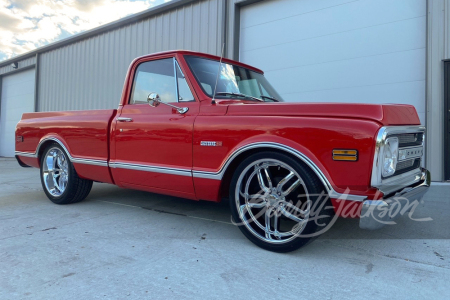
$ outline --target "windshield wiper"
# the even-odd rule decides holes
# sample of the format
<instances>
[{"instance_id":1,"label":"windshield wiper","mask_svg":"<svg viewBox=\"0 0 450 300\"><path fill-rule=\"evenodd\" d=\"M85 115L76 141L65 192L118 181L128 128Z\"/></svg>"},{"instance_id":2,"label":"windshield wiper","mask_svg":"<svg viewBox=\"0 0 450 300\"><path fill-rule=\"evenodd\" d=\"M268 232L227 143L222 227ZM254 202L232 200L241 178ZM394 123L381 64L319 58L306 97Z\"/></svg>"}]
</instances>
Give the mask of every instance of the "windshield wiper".
<instances>
[{"instance_id":1,"label":"windshield wiper","mask_svg":"<svg viewBox=\"0 0 450 300\"><path fill-rule=\"evenodd\" d=\"M248 95L246 95L241 93L225 92L217 92L216 95L228 95L240 97L247 98L257 101L262 102L264 102L265 101L259 98Z\"/></svg>"},{"instance_id":2,"label":"windshield wiper","mask_svg":"<svg viewBox=\"0 0 450 300\"><path fill-rule=\"evenodd\" d=\"M264 99L268 99L273 101L276 102L280 102L278 99L268 96L261 95L260 97Z\"/></svg>"}]
</instances>

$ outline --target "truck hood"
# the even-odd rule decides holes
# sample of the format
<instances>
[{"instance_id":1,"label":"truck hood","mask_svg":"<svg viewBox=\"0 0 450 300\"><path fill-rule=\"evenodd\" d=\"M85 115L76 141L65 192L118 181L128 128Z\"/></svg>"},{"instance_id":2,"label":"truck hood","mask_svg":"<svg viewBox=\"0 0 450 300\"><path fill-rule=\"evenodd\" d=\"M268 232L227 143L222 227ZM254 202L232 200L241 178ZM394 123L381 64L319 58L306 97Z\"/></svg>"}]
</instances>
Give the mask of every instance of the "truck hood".
<instances>
[{"instance_id":1,"label":"truck hood","mask_svg":"<svg viewBox=\"0 0 450 300\"><path fill-rule=\"evenodd\" d=\"M241 102L228 101L228 108L227 115L238 116L296 116L313 117L336 118L342 118L363 119L372 120L378 122L384 126L393 125L420 125L420 121L414 106L410 105L396 104L365 104L343 103L269 103Z\"/></svg>"}]
</instances>

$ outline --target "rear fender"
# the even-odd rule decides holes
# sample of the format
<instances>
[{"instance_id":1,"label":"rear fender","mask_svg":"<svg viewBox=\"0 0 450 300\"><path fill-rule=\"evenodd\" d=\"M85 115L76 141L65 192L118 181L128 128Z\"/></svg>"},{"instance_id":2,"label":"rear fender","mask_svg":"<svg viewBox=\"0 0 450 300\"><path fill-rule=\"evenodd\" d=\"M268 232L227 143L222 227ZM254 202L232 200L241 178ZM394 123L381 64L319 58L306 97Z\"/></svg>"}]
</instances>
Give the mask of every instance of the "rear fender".
<instances>
[{"instance_id":1,"label":"rear fender","mask_svg":"<svg viewBox=\"0 0 450 300\"><path fill-rule=\"evenodd\" d=\"M60 136L56 134L48 134L41 139L37 147L36 151L36 155L40 168L40 161L44 151L48 145L55 142L59 144L67 154L70 161L72 162L77 173L80 178L109 183L114 183L110 175L107 161L103 160L94 159L87 157L74 157L71 152L70 147L64 139Z\"/></svg>"}]
</instances>

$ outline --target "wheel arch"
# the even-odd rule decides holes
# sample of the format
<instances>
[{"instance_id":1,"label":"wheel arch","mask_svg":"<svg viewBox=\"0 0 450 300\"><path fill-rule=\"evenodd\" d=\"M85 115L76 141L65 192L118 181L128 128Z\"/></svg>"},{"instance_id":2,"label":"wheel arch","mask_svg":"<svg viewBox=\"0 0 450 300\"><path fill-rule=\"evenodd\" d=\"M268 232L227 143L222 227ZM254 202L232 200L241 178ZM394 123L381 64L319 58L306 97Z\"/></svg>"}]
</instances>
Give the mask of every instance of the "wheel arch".
<instances>
[{"instance_id":1,"label":"wheel arch","mask_svg":"<svg viewBox=\"0 0 450 300\"><path fill-rule=\"evenodd\" d=\"M66 153L70 161L74 160L73 159L68 149L64 143L59 137L52 136L49 136L42 138L37 147L36 152L36 156L40 165L41 158L45 149L51 144L56 142L56 143L60 145Z\"/></svg>"},{"instance_id":2,"label":"wheel arch","mask_svg":"<svg viewBox=\"0 0 450 300\"><path fill-rule=\"evenodd\" d=\"M222 197L227 197L230 183L234 172L241 162L251 155L266 151L270 151L284 154L302 163L312 171L318 178L321 182L325 190L330 194L336 193L332 187L329 180L318 166L305 154L289 146L282 144L270 142L264 142L262 143L255 143L244 146L234 151L232 155L230 155L221 171L217 174L221 176L220 195Z\"/></svg>"}]
</instances>

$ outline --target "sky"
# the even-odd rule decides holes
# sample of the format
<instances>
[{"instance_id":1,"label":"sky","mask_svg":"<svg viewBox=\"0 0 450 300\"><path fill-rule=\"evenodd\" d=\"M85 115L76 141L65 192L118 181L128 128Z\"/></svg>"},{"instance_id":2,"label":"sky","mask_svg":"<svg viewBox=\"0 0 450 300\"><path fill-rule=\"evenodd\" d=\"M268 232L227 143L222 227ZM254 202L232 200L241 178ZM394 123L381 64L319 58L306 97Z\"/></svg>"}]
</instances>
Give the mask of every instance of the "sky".
<instances>
[{"instance_id":1,"label":"sky","mask_svg":"<svg viewBox=\"0 0 450 300\"><path fill-rule=\"evenodd\" d=\"M34 49L96 27L161 4L171 0L0 0L0 61L28 52Z\"/></svg>"}]
</instances>

